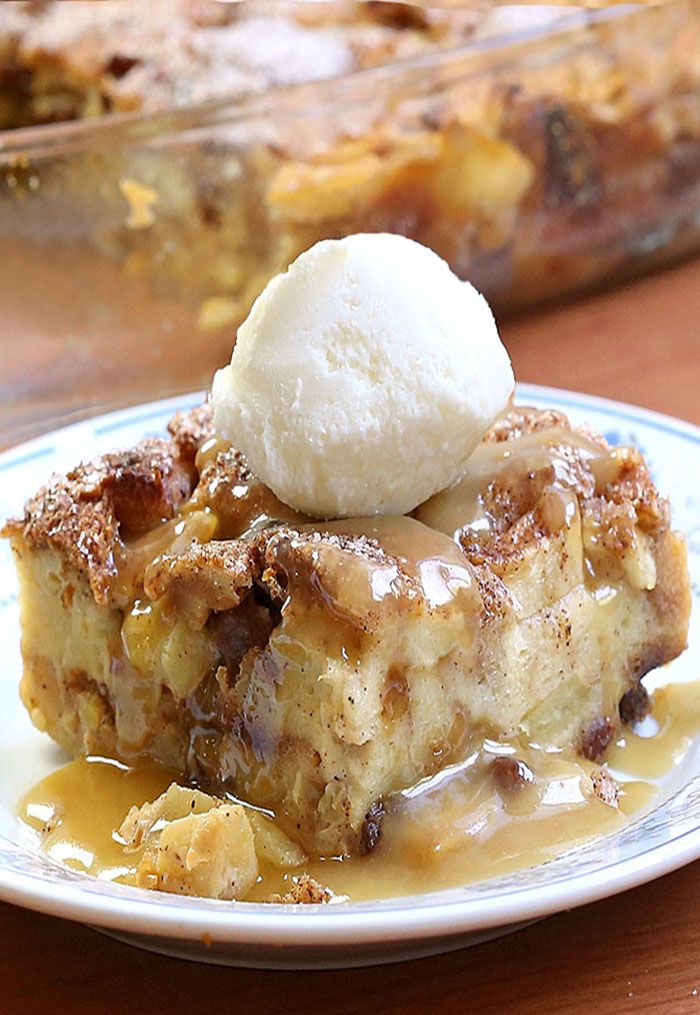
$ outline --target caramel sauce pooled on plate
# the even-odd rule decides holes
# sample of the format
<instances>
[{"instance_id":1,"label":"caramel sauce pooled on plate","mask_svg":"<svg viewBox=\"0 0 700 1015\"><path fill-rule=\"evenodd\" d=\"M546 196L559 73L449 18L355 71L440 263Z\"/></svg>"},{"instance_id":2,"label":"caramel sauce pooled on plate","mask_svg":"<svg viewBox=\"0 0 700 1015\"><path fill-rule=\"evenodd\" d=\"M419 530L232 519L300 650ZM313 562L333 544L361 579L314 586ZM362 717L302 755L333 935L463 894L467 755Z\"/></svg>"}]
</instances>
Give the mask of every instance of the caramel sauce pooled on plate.
<instances>
[{"instance_id":1,"label":"caramel sauce pooled on plate","mask_svg":"<svg viewBox=\"0 0 700 1015\"><path fill-rule=\"evenodd\" d=\"M600 769L582 759L525 745L484 742L476 745L467 759L389 800L379 842L370 854L348 858L312 859L301 867L285 871L261 862L259 879L247 900L256 902L287 891L292 877L306 872L338 895L357 900L415 894L498 877L549 860L576 845L622 827L628 818L649 808L664 788L658 784L685 758L700 727L700 684L677 684L656 691L652 715L623 734L609 752L606 767L613 772L621 790L616 803L605 803L593 791L593 778ZM141 854L125 852L116 833L128 810L158 796L177 775L145 759L132 767L106 758L77 759L45 778L24 797L19 808L20 817L41 835L44 850L54 859L104 880L130 881Z\"/></svg>"}]
</instances>

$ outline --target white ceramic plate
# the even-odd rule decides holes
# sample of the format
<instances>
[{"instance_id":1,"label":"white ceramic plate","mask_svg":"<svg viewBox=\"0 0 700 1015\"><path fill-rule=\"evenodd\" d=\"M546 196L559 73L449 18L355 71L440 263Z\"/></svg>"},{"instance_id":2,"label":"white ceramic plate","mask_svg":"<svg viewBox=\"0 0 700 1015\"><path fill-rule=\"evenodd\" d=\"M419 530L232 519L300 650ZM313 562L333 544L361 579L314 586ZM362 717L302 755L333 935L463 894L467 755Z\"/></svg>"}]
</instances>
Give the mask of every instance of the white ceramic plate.
<instances>
[{"instance_id":1,"label":"white ceramic plate","mask_svg":"<svg viewBox=\"0 0 700 1015\"><path fill-rule=\"evenodd\" d=\"M20 668L16 582L8 546L0 546L0 641L3 662L0 683L0 897L16 904L90 924L143 947L212 962L283 968L369 964L436 953L478 942L532 920L619 892L662 875L700 856L700 741L664 782L661 802L652 812L614 834L575 849L547 864L476 885L427 895L368 903L305 907L220 902L153 893L92 879L62 867L42 854L32 833L17 820L15 808L22 793L65 759L51 742L33 728L17 697ZM521 385L519 402L562 409L576 422L587 422L615 442L640 445L662 490L671 496L675 525L688 534L696 603L688 652L656 676L656 684L700 678L700 442L700 429L644 410L568 392ZM201 394L136 407L74 425L0 455L0 520L16 512L52 471L67 469L81 459L161 433L175 410L199 404Z\"/></svg>"}]
</instances>

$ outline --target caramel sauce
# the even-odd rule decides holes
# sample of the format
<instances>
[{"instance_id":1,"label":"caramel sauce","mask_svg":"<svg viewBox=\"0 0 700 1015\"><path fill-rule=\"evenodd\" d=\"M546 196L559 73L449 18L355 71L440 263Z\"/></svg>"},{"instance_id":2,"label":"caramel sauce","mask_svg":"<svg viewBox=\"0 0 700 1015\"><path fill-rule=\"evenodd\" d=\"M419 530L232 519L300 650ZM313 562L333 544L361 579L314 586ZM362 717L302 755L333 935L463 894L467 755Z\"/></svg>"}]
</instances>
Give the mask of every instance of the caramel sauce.
<instances>
[{"instance_id":1,"label":"caramel sauce","mask_svg":"<svg viewBox=\"0 0 700 1015\"><path fill-rule=\"evenodd\" d=\"M199 476L206 466L216 461L217 456L221 453L228 451L231 447L230 443L217 434L208 438L199 448L195 455L195 467Z\"/></svg>"},{"instance_id":2,"label":"caramel sauce","mask_svg":"<svg viewBox=\"0 0 700 1015\"><path fill-rule=\"evenodd\" d=\"M367 574L373 600L379 601L396 590L396 565L390 561L394 558L400 569L414 579L427 603L434 608L449 604L459 593L472 588L473 582L471 569L461 550L449 536L414 519L403 516L379 516L318 524L314 528L329 533L359 535L376 542L388 556L389 564L367 562Z\"/></svg>"},{"instance_id":3,"label":"caramel sauce","mask_svg":"<svg viewBox=\"0 0 700 1015\"><path fill-rule=\"evenodd\" d=\"M690 683L662 688L654 694L654 705L652 713L641 722L636 724L632 733L625 731L608 752L606 761L612 772L622 771L635 778L650 780L660 779L670 770L680 765L691 747L700 726L700 683Z\"/></svg>"},{"instance_id":4,"label":"caramel sauce","mask_svg":"<svg viewBox=\"0 0 700 1015\"><path fill-rule=\"evenodd\" d=\"M147 566L165 553L179 553L186 549L193 541L206 542L214 538L217 533L218 522L216 516L206 508L164 522L144 535L123 544L116 562L117 573L112 585L112 592L116 601L125 605L131 603L137 597Z\"/></svg>"},{"instance_id":5,"label":"caramel sauce","mask_svg":"<svg viewBox=\"0 0 700 1015\"><path fill-rule=\"evenodd\" d=\"M419 893L481 881L544 862L581 843L621 828L630 817L648 809L664 789L663 780L685 759L700 728L700 685L671 685L656 692L652 716L623 734L608 754L607 766L619 783L620 795L616 806L605 803L593 794L590 776L596 767L580 758L523 745L483 742L475 747L465 762L448 768L388 801L378 846L370 854L346 859L313 859L298 868L284 871L267 862L261 863L258 882L247 899L254 902L288 890L290 879L304 871L338 895L359 900ZM78 759L48 776L25 796L19 807L20 817L40 834L45 852L57 861L101 879L129 881L139 861L140 853L125 853L115 831L131 807L156 798L173 780L176 774L144 759L133 767L105 758ZM516 759L529 777L513 785L503 785L494 774L494 760L504 756Z\"/></svg>"},{"instance_id":6,"label":"caramel sauce","mask_svg":"<svg viewBox=\"0 0 700 1015\"><path fill-rule=\"evenodd\" d=\"M506 488L517 488L518 480L533 483L541 476L541 492L545 489L568 491L576 486L571 462L562 449L574 447L593 474L597 489L604 488L617 473L616 449L607 449L575 431L554 426L511 440L481 443L470 456L467 469L461 479L444 491L440 492L416 509L415 516L426 525L457 539L463 533L481 538L494 534L494 522L485 505L485 497L490 486L495 482Z\"/></svg>"},{"instance_id":7,"label":"caramel sauce","mask_svg":"<svg viewBox=\"0 0 700 1015\"><path fill-rule=\"evenodd\" d=\"M217 538L230 539L252 534L272 524L279 523L297 524L307 522L309 517L293 509L278 499L273 492L251 473L238 470L230 460L230 456L235 454L228 443L218 436L213 436L204 443L196 454L195 463L200 479L200 484L190 501L181 508L181 512L185 513L205 507L213 509L219 521Z\"/></svg>"},{"instance_id":8,"label":"caramel sauce","mask_svg":"<svg viewBox=\"0 0 700 1015\"><path fill-rule=\"evenodd\" d=\"M44 850L52 858L71 868L105 880L122 880L134 870L138 859L135 854L126 854L116 835L116 831L131 807L156 798L177 778L175 773L153 762L141 761L133 768L110 758L80 758L48 775L24 797L20 806L20 816L42 836Z\"/></svg>"}]
</instances>

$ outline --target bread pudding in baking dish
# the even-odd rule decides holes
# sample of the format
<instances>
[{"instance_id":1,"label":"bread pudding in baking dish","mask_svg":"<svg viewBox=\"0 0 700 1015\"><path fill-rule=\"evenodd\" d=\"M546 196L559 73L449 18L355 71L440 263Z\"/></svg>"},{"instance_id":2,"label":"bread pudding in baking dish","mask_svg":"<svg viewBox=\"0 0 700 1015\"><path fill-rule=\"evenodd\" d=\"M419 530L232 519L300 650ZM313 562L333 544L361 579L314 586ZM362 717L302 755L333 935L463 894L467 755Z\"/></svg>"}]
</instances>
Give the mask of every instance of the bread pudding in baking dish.
<instances>
[{"instance_id":1,"label":"bread pudding in baking dish","mask_svg":"<svg viewBox=\"0 0 700 1015\"><path fill-rule=\"evenodd\" d=\"M269 278L316 240L367 231L401 232L433 248L502 307L518 307L599 283L688 251L696 243L700 21L695 0L626 12L586 12L528 4L493 8L365 2L153 0L142 10L123 0L0 4L0 129L6 130L0 162L0 205L6 240L84 237L99 252L123 267L125 275L193 302L202 330L238 325ZM14 140L14 129L39 125L40 131Z\"/></svg>"},{"instance_id":2,"label":"bread pudding in baking dish","mask_svg":"<svg viewBox=\"0 0 700 1015\"><path fill-rule=\"evenodd\" d=\"M216 376L211 403L173 417L167 436L97 458L51 480L6 527L19 571L24 673L20 692L33 721L72 755L158 761L180 784L123 822L122 841L144 851L137 883L206 895L210 875L226 884L221 897L244 897L255 882L255 844L277 834L295 857L362 857L376 852L407 795L469 764L483 786L514 793L541 778L555 755L580 760L591 794L615 807L618 788L600 763L622 727L642 717L648 705L641 678L685 648L691 597L685 546L638 450L615 446L556 411L515 406L508 397L513 376L484 301L432 254L396 238L360 237L309 252L263 294L239 335L231 366ZM289 463L296 438L316 503L338 490L336 519L318 518L287 492L299 469L284 472L275 454L283 446ZM399 254L383 314L373 289L390 286L371 272L358 291L353 256L362 267L389 249ZM437 479L429 497L418 477L435 475L461 440L465 457L452 483ZM287 330L276 366L263 355L268 333L276 343L279 319ZM478 371L441 362L445 347L457 361L463 346L479 359ZM173 855L198 856L199 875L169 868ZM366 449L367 469L346 468L351 444ZM430 296L411 293L416 265L431 284ZM406 513L370 512L380 495ZM256 443L260 429L280 424L265 448ZM309 283L324 289L317 303L303 297ZM171 853L150 838L154 828L174 846ZM230 439L235 414L245 454ZM348 518L347 504L366 505L366 515ZM318 441L314 413L328 413ZM214 874L201 857L223 857ZM479 391L478 376L492 377L488 391ZM389 416L398 412L394 447ZM372 432L369 419L384 419L380 432ZM405 321L390 301L407 304Z\"/></svg>"}]
</instances>

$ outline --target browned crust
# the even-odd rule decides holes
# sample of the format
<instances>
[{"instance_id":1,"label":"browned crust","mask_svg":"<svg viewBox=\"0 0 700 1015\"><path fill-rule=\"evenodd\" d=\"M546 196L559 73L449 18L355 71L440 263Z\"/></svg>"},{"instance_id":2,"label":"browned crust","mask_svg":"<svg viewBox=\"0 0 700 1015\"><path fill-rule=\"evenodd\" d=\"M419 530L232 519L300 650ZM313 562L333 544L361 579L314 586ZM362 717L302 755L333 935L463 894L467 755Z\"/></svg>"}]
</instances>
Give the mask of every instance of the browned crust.
<instances>
[{"instance_id":1,"label":"browned crust","mask_svg":"<svg viewBox=\"0 0 700 1015\"><path fill-rule=\"evenodd\" d=\"M617 527L616 515L623 516L628 505L633 509L636 522L642 531L653 534L668 526L670 517L668 501L660 495L653 482L647 466L640 451L630 447L622 447L615 450L619 469L615 479L596 492L602 501L607 502L607 507L603 508L603 522L613 528ZM593 506L587 502L586 507Z\"/></svg>"},{"instance_id":2,"label":"browned crust","mask_svg":"<svg viewBox=\"0 0 700 1015\"><path fill-rule=\"evenodd\" d=\"M466 530L460 539L466 556L473 565L486 564L498 574L502 574L526 549L552 533L550 524L543 516L543 495L555 482L554 466L550 464L522 472L506 472L501 476L496 475L482 493L483 509L490 522L488 535L480 536ZM511 407L505 415L494 423L482 440L487 443L517 441L532 434L555 430L581 435L604 450L608 448L607 441L584 428L574 427L563 413L555 410L540 410L524 407ZM555 446L557 459L566 469L568 483L582 506L596 494L596 478L585 456L577 446L562 439Z\"/></svg>"},{"instance_id":3,"label":"browned crust","mask_svg":"<svg viewBox=\"0 0 700 1015\"><path fill-rule=\"evenodd\" d=\"M214 436L214 427L211 407L209 403L205 403L191 410L178 412L169 423L167 429L180 456L186 462L194 463L197 451L210 439Z\"/></svg>"},{"instance_id":4,"label":"browned crust","mask_svg":"<svg viewBox=\"0 0 700 1015\"><path fill-rule=\"evenodd\" d=\"M287 590L293 588L298 602L304 602L310 608L317 607L327 612L329 604L333 604L332 614L337 621L340 615L339 600L343 601L342 613L346 620L366 630L369 622L367 614L368 602L364 599L360 583L351 596L338 594L338 587L348 567L356 566L366 571L375 568L391 568L394 573L392 585L397 597L416 603L423 599L422 587L418 579L407 571L405 561L387 552L377 540L361 534L330 532L308 529L300 529L284 526L262 533L263 559L264 564L263 581L272 594L283 598Z\"/></svg>"},{"instance_id":5,"label":"browned crust","mask_svg":"<svg viewBox=\"0 0 700 1015\"><path fill-rule=\"evenodd\" d=\"M57 475L28 502L21 518L9 520L1 531L4 536L21 539L32 548L50 548L61 554L67 565L87 577L96 602L103 604L109 600L111 582L117 575L117 556L123 541L143 534L174 515L179 506L190 496L193 483L193 472L176 454L172 444L162 439L147 439L132 449L105 455L70 471L64 476Z\"/></svg>"},{"instance_id":6,"label":"browned crust","mask_svg":"<svg viewBox=\"0 0 700 1015\"><path fill-rule=\"evenodd\" d=\"M212 509L218 518L220 540L163 558L147 570L146 593L186 611L193 623L204 623L209 612L235 608L255 584L278 606L285 598L290 579L310 588L313 570L317 587L332 581L336 553L350 554L364 564L396 567L400 583L410 590L416 580L375 541L364 536L320 531L297 524L304 519L281 503L252 473L242 455L233 448L221 450L203 466L198 482L194 463L198 449L214 434L209 404L176 415L168 426L172 440L147 440L130 451L107 455L54 480L27 504L23 518L7 523L3 534L22 537L32 547L49 546L61 553L67 563L87 576L97 602L107 602L122 540L143 533L171 516L192 493L188 508ZM668 504L657 493L641 454L634 449L616 448L616 473L602 485L577 448L557 445L557 454L565 463L581 508L589 523L595 525L606 548L614 554L631 547L637 526L653 538L660 586L651 596L660 617L678 633L661 647L658 663L674 657L684 647L690 594L673 579L683 566L683 542L668 529ZM531 545L551 533L541 512L542 493L553 480L547 468L500 483L494 480L484 495L491 515L496 519L496 537L462 546L477 575L485 623L502 615L507 595L498 577ZM603 449L609 447L602 438L571 426L564 413L513 408L484 436L486 441L514 440L550 428L580 432Z\"/></svg>"},{"instance_id":7,"label":"browned crust","mask_svg":"<svg viewBox=\"0 0 700 1015\"><path fill-rule=\"evenodd\" d=\"M486 433L482 439L486 442L499 442L518 439L529 434L554 427L570 428L571 424L564 414L556 410L537 410L527 407L511 407L507 413L496 421Z\"/></svg>"},{"instance_id":8,"label":"browned crust","mask_svg":"<svg viewBox=\"0 0 700 1015\"><path fill-rule=\"evenodd\" d=\"M250 527L273 520L283 522L296 523L307 521L306 517L283 503L251 471L243 455L233 447L217 451L214 458L202 466L199 481L192 498L192 509L209 508L216 514L219 522L219 534L226 539L236 538L246 532ZM182 422L179 428L181 434L187 429Z\"/></svg>"},{"instance_id":9,"label":"browned crust","mask_svg":"<svg viewBox=\"0 0 700 1015\"><path fill-rule=\"evenodd\" d=\"M670 523L668 501L659 495L641 453L636 448L620 447L614 449L615 466L613 478L600 479L591 464L576 446L559 442L556 446L556 457L565 465L569 482L589 523L596 527L599 544L615 557L633 546L638 529L655 538L667 531ZM548 466L513 476L509 474L502 480L495 478L483 493L484 510L491 522L491 534L486 538L476 538L468 532L461 538L465 554L474 565L486 563L498 573L503 573L512 561L528 547L550 533L548 525L541 515L542 494L554 481L553 469ZM487 442L515 441L532 434L555 428L582 436L604 450L614 451L603 437L584 427L574 427L564 414L554 410L541 411L520 407L512 409L492 426L483 439Z\"/></svg>"},{"instance_id":10,"label":"browned crust","mask_svg":"<svg viewBox=\"0 0 700 1015\"><path fill-rule=\"evenodd\" d=\"M490 519L494 531L500 535L505 532L530 512L537 507L545 490L552 485L555 479L554 469L552 465L521 473L516 476L508 476L507 480L494 479L489 485L484 495L484 508ZM557 459L565 465L573 488L579 497L584 498L592 496L595 490L595 479L579 452L574 447L561 445L556 446Z\"/></svg>"},{"instance_id":11,"label":"browned crust","mask_svg":"<svg viewBox=\"0 0 700 1015\"><path fill-rule=\"evenodd\" d=\"M473 565L486 564L493 573L500 576L504 575L515 560L523 554L529 547L539 543L544 536L550 535L549 531L540 524L536 511L529 511L508 527L502 534L491 540L471 540L463 534L460 538L465 555Z\"/></svg>"},{"instance_id":12,"label":"browned crust","mask_svg":"<svg viewBox=\"0 0 700 1015\"><path fill-rule=\"evenodd\" d=\"M186 616L195 627L201 627L211 611L221 612L238 607L250 590L255 578L259 578L262 570L261 554L256 540L216 540L203 544L193 544L185 551L176 555L165 554L157 558L146 570L143 589L152 600L161 600L166 610L172 609Z\"/></svg>"},{"instance_id":13,"label":"browned crust","mask_svg":"<svg viewBox=\"0 0 700 1015\"><path fill-rule=\"evenodd\" d=\"M280 560L302 562L316 549L327 547L345 553L351 554L371 564L386 566L394 566L408 577L399 558L388 553L375 538L356 533L327 532L322 530L294 528L285 526L274 530L266 541L266 560L269 564Z\"/></svg>"},{"instance_id":14,"label":"browned crust","mask_svg":"<svg viewBox=\"0 0 700 1015\"><path fill-rule=\"evenodd\" d=\"M641 452L633 447L615 447L615 476L606 483L599 482L590 466L575 447L557 444L557 457L565 463L574 489L586 509L599 512L608 526L617 527L625 513L630 517L629 506L633 509L634 522L645 532L654 533L669 525L668 501L660 495L654 484ZM558 411L518 407L513 408L494 424L482 439L486 442L499 442L517 440L530 434L556 428L580 435L604 450L612 450L607 441L600 435L583 426L573 426L566 415ZM530 485L524 489L500 488L495 483L488 489L486 508L502 521L501 530L512 523L510 517L514 512L517 518L532 508L542 487L551 477L535 473L522 478Z\"/></svg>"},{"instance_id":15,"label":"browned crust","mask_svg":"<svg viewBox=\"0 0 700 1015\"><path fill-rule=\"evenodd\" d=\"M404 562L386 552L377 541L360 534L333 533L276 524L236 539L214 540L204 544L195 543L180 553L160 555L147 567L144 578L144 590L150 599L159 601L163 609L184 615L194 627L202 627L212 612L227 611L239 606L255 586L269 605L282 606L291 588L310 605L324 606L324 596L334 596L339 554L350 556L359 565L390 567L396 570L397 588L410 589L418 596L420 588L416 578L405 571Z\"/></svg>"}]
</instances>

